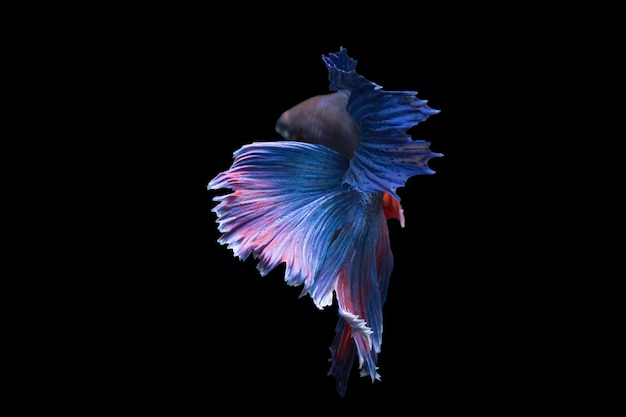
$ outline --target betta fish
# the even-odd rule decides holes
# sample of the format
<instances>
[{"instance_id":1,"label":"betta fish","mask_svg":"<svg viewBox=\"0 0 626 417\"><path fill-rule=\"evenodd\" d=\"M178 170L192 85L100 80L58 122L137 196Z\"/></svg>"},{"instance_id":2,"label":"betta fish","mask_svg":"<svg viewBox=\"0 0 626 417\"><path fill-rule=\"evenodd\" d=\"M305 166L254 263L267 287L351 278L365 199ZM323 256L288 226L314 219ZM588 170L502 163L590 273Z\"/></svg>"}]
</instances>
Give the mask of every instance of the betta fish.
<instances>
[{"instance_id":1,"label":"betta fish","mask_svg":"<svg viewBox=\"0 0 626 417\"><path fill-rule=\"evenodd\" d=\"M404 214L397 191L411 176L435 173L428 166L428 160L444 155L430 151L430 142L413 139L406 131L439 111L427 106L427 100L417 99L417 91L388 91L355 72L356 63L342 46L338 52L321 56L328 71L330 92L309 98L284 112L274 126L283 139L248 144L235 151L231 167L215 176L208 184L208 190L231 189L232 193L214 196L220 244L225 245L242 261L253 255L260 275L264 276L279 265L285 264L284 280L290 286L302 286L301 297L307 295L320 310L337 302L338 318L335 337L330 346L331 365L327 375L335 377L338 394L344 398L351 369L357 361L361 376L369 376L373 382L380 379L377 364L382 342L383 311L394 261L389 238L387 219L397 219L404 228Z\"/></svg>"}]
</instances>

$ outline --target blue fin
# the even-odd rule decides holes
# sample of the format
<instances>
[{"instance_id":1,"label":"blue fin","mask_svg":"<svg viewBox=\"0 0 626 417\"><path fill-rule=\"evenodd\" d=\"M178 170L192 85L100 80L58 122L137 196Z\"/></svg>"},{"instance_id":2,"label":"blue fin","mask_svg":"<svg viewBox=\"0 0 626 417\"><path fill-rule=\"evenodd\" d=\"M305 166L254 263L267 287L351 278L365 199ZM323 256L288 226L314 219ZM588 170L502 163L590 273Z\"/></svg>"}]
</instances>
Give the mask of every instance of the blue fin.
<instances>
[{"instance_id":1,"label":"blue fin","mask_svg":"<svg viewBox=\"0 0 626 417\"><path fill-rule=\"evenodd\" d=\"M334 151L319 145L298 142L282 141L246 145L236 152L234 163L230 169L217 175L209 184L210 189L230 188L235 191L227 195L213 197L219 203L213 210L218 216L218 228L223 234L218 241L233 250L235 256L245 260L250 254L259 260L258 269L263 276L282 262L286 264L285 281L292 286L303 285L302 295L309 294L319 309L332 304L336 293L341 321L348 325L350 341L356 348L361 369L374 380L380 378L375 368L382 341L382 309L393 265L393 258L390 248L386 217L383 210L383 192L365 193L342 186L341 179L348 166L348 159ZM333 356L331 371L337 378L339 384L346 384L349 371L351 353L339 349Z\"/></svg>"},{"instance_id":2,"label":"blue fin","mask_svg":"<svg viewBox=\"0 0 626 417\"><path fill-rule=\"evenodd\" d=\"M350 169L344 174L344 182L362 191L384 191L399 200L395 189L403 187L410 176L435 173L427 166L430 158L444 156L429 150L430 142L412 139L405 131L430 117L440 111L427 106L427 100L418 99L415 91L387 91L358 74L355 69L358 62L348 56L345 48L341 48L339 52L322 57L328 69L331 91L346 90L351 91L347 107L348 112L357 123L360 131L360 144L350 162Z\"/></svg>"}]
</instances>

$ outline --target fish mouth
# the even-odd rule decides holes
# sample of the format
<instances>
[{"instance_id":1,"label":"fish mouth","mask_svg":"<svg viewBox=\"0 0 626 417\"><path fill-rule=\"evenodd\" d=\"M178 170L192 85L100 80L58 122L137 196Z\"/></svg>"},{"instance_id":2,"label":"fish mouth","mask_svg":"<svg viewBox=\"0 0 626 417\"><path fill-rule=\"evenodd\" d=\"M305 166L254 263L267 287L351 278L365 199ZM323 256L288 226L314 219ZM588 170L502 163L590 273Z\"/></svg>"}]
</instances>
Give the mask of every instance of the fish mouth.
<instances>
[{"instance_id":1,"label":"fish mouth","mask_svg":"<svg viewBox=\"0 0 626 417\"><path fill-rule=\"evenodd\" d=\"M290 139L289 135L287 119L289 117L285 114L284 114L280 116L275 125L275 129L277 133L278 133L285 139Z\"/></svg>"}]
</instances>

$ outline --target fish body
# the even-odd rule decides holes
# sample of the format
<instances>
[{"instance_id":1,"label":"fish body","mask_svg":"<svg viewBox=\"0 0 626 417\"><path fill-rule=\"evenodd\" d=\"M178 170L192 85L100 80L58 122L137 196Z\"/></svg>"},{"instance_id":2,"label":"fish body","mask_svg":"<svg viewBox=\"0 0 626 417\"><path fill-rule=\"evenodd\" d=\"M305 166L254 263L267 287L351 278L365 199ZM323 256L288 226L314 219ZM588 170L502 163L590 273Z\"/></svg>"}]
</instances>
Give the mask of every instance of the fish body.
<instances>
[{"instance_id":1,"label":"fish body","mask_svg":"<svg viewBox=\"0 0 626 417\"><path fill-rule=\"evenodd\" d=\"M279 118L275 127L277 132L285 139L317 144L327 147L336 151L347 158L351 158L359 145L359 133L357 124L347 111L346 106L351 93L347 90L341 90L336 92L312 97L296 105L282 114Z\"/></svg>"},{"instance_id":2,"label":"fish body","mask_svg":"<svg viewBox=\"0 0 626 417\"><path fill-rule=\"evenodd\" d=\"M314 96L285 111L274 125L283 140L251 143L235 151L232 166L209 181L208 190L231 189L231 193L214 197L218 228L222 234L218 242L228 247L238 259L245 260L251 255L258 260L257 268L262 276L281 264L285 263L285 283L302 287L301 296L309 295L318 308L323 309L336 301L339 315L335 337L330 346L331 354L329 375L335 376L338 394L344 397L352 368L357 362L363 376L368 376L374 381L380 379L377 364L382 342L383 320L382 314L393 266L387 219L398 219L404 227L404 214L396 190L404 185L410 176L435 173L428 166L428 160L443 154L431 152L429 142L412 139L405 131L439 111L428 107L427 101L418 99L415 91L387 91L355 72L356 61L348 56L345 48L322 58L328 69L331 93Z\"/></svg>"}]
</instances>

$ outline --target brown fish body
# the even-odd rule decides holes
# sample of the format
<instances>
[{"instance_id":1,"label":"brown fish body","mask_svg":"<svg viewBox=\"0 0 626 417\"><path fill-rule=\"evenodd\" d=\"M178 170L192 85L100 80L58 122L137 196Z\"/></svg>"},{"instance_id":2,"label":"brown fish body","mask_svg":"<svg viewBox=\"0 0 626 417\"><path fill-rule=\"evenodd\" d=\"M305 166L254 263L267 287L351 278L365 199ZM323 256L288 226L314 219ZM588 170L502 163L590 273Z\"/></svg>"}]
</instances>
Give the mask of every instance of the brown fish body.
<instances>
[{"instance_id":1,"label":"brown fish body","mask_svg":"<svg viewBox=\"0 0 626 417\"><path fill-rule=\"evenodd\" d=\"M276 124L276 130L284 139L304 142L321 145L334 150L346 157L351 159L360 142L358 126L346 109L350 93L344 89L336 92L312 97L296 105L283 113L279 118Z\"/></svg>"}]
</instances>

